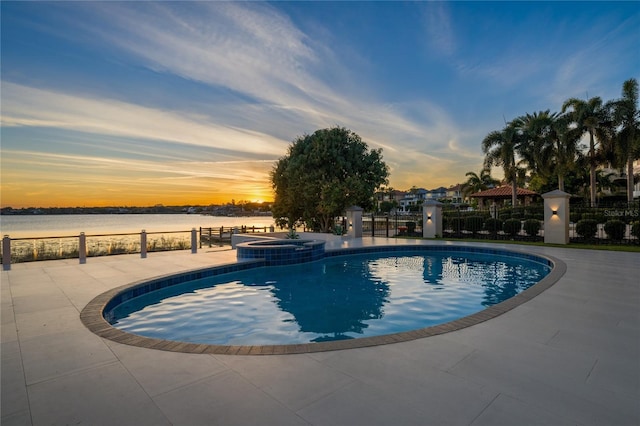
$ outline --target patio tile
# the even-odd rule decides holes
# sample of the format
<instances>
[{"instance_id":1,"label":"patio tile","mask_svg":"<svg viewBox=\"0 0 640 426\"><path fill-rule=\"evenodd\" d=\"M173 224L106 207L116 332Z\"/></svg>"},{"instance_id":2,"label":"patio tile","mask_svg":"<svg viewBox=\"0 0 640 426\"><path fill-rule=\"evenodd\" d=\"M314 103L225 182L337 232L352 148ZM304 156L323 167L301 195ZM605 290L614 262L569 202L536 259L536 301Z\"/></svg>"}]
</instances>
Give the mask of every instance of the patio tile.
<instances>
[{"instance_id":1,"label":"patio tile","mask_svg":"<svg viewBox=\"0 0 640 426\"><path fill-rule=\"evenodd\" d=\"M2 357L2 362L0 368L0 394L1 398L0 413L2 413L2 420L1 424L5 424L4 417L13 416L22 417L19 413L28 412L29 408L29 404L26 387L24 379L24 373L20 353L20 349L17 341L5 342L0 344L0 353Z\"/></svg>"},{"instance_id":2,"label":"patio tile","mask_svg":"<svg viewBox=\"0 0 640 426\"><path fill-rule=\"evenodd\" d=\"M291 355L283 357L264 356L254 357L217 356L223 363L271 396L292 410L296 411L316 401L353 381L351 376L335 370L330 366L315 360L307 355Z\"/></svg>"},{"instance_id":3,"label":"patio tile","mask_svg":"<svg viewBox=\"0 0 640 426\"><path fill-rule=\"evenodd\" d=\"M153 397L196 382L208 377L224 372L227 368L220 362L209 355L184 354L180 353L154 350L151 355L154 362L149 362L150 358L149 349L142 348L125 345L110 341L105 341L125 368L130 372L149 395Z\"/></svg>"},{"instance_id":4,"label":"patio tile","mask_svg":"<svg viewBox=\"0 0 640 426\"><path fill-rule=\"evenodd\" d=\"M234 372L227 371L211 377L207 377L200 381L163 394L154 398L157 405L165 414L172 424L181 425L209 425L213 424L228 425L302 425L307 424L302 418Z\"/></svg>"},{"instance_id":5,"label":"patio tile","mask_svg":"<svg viewBox=\"0 0 640 426\"><path fill-rule=\"evenodd\" d=\"M79 331L83 331L83 325L78 323L79 312L74 306L64 306L58 308L48 309L25 313L17 313L16 318L17 325L19 332L20 338L24 340L28 340L35 337L48 335L75 330Z\"/></svg>"},{"instance_id":6,"label":"patio tile","mask_svg":"<svg viewBox=\"0 0 640 426\"><path fill-rule=\"evenodd\" d=\"M28 340L21 341L21 354L24 366L26 383L29 385L61 376L73 372L78 371L99 365L116 361L116 357L108 348L102 339L87 330L77 330L39 336Z\"/></svg>"},{"instance_id":7,"label":"patio tile","mask_svg":"<svg viewBox=\"0 0 640 426\"><path fill-rule=\"evenodd\" d=\"M81 325L78 312L89 299L111 288L159 275L233 262L236 253L151 253L146 260L133 255L92 258L83 266L76 259L18 264L1 274L2 344L2 424L48 424L270 424L359 425L363 424L434 425L541 424L640 425L640 313L637 308L640 301L640 256L636 253L618 253L548 247L529 247L436 241L365 239L333 242L334 247L411 244L488 246L540 253L560 258L567 263L567 271L560 281L537 297L497 318L456 332L385 346L299 355L264 355L260 356L198 355L131 347L98 338ZM236 347L238 354L249 351Z\"/></svg>"},{"instance_id":8,"label":"patio tile","mask_svg":"<svg viewBox=\"0 0 640 426\"><path fill-rule=\"evenodd\" d=\"M500 394L492 402L469 426L511 426L516 425L539 426L574 426L575 422L568 419L562 418L537 407L533 407L527 403L506 395Z\"/></svg>"},{"instance_id":9,"label":"patio tile","mask_svg":"<svg viewBox=\"0 0 640 426\"><path fill-rule=\"evenodd\" d=\"M27 409L18 412L7 414L3 412L0 419L0 423L4 426L21 426L32 425L31 416L31 412Z\"/></svg>"},{"instance_id":10,"label":"patio tile","mask_svg":"<svg viewBox=\"0 0 640 426\"><path fill-rule=\"evenodd\" d=\"M29 386L29 392L33 421L33 425L82 424L99 426L126 425L170 425L168 420L130 374L120 364L112 363L77 373L65 375Z\"/></svg>"},{"instance_id":11,"label":"patio tile","mask_svg":"<svg viewBox=\"0 0 640 426\"><path fill-rule=\"evenodd\" d=\"M633 418L629 416L629 411L625 412L610 407L592 398L585 398L584 392L576 391L579 387L570 388L565 386L552 375L534 376L523 372L516 363L506 363L494 354L485 352L476 352L458 364L449 371L453 374L459 376L496 390L498 392L519 400L531 402L532 406L539 407L545 411L582 425L622 425L631 424ZM526 357L521 363L527 363Z\"/></svg>"},{"instance_id":12,"label":"patio tile","mask_svg":"<svg viewBox=\"0 0 640 426\"><path fill-rule=\"evenodd\" d=\"M403 395L390 395L359 382L355 382L334 392L330 395L298 411L298 414L310 423L316 426L329 425L365 425L369 426L384 425L422 426L431 424L444 425L440 414L424 410L403 401Z\"/></svg>"}]
</instances>

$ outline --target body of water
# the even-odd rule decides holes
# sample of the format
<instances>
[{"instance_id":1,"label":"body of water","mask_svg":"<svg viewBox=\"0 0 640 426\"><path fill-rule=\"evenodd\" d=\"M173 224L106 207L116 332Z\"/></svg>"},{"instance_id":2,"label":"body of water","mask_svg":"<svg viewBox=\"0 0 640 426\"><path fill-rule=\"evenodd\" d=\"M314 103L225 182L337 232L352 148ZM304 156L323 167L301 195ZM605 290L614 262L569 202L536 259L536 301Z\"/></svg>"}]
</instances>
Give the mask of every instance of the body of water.
<instances>
[{"instance_id":1,"label":"body of water","mask_svg":"<svg viewBox=\"0 0 640 426\"><path fill-rule=\"evenodd\" d=\"M139 232L144 229L149 232L189 231L193 228L215 227L252 226L259 227L270 226L274 224L274 220L271 216L243 217L225 217L190 214L90 214L84 215L0 215L0 233L15 238L29 238L79 235L83 231L86 235L121 233L132 233Z\"/></svg>"}]
</instances>

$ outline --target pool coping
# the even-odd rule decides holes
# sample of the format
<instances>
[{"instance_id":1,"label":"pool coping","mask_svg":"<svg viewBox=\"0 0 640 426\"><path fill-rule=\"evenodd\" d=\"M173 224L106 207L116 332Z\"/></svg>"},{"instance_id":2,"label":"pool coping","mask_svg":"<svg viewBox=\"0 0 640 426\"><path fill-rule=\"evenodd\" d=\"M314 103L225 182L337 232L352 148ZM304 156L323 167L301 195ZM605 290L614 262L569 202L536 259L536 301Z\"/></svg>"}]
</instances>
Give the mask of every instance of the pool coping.
<instances>
[{"instance_id":1,"label":"pool coping","mask_svg":"<svg viewBox=\"0 0 640 426\"><path fill-rule=\"evenodd\" d=\"M126 291L148 283L165 280L178 275L205 273L210 270L226 268L249 268L265 266L262 260L241 261L194 270L179 274L175 273L143 280L120 286L100 294L90 301L80 313L81 322L92 332L100 337L119 343L137 347L167 351L198 354L239 355L274 355L297 354L343 350L384 345L409 341L447 333L467 328L499 316L523 304L537 296L552 286L565 274L567 267L563 261L549 255L535 254L521 250L501 249L495 250L482 247L466 246L454 251L475 251L511 253L545 259L552 265L552 269L542 280L518 294L502 302L467 316L441 324L403 332L374 336L325 342L278 345L222 345L193 343L146 337L126 332L112 326L104 317L104 312L113 300ZM408 247L407 250L414 249L421 250L416 246L378 246L371 250L343 249L327 250L331 257L340 253L351 254L371 252L383 252L386 247L390 251L398 251L396 247ZM451 247L438 247L438 249L448 251Z\"/></svg>"}]
</instances>

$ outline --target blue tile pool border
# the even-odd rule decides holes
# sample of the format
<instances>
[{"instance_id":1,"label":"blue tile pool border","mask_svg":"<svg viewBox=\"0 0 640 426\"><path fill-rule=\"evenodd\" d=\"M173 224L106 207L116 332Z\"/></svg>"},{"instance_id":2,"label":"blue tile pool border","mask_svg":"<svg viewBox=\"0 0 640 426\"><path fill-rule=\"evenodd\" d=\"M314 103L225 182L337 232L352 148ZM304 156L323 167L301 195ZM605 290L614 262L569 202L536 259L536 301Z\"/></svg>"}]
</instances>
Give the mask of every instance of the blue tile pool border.
<instances>
[{"instance_id":1,"label":"blue tile pool border","mask_svg":"<svg viewBox=\"0 0 640 426\"><path fill-rule=\"evenodd\" d=\"M126 332L113 327L108 321L109 312L117 305L146 293L190 281L256 268L268 266L264 259L242 260L234 263L199 269L152 278L118 287L96 296L82 311L80 317L84 325L98 336L120 343L147 348L177 352L240 355L269 355L320 352L374 346L408 341L459 330L494 318L530 300L557 282L566 273L566 264L556 258L514 250L468 246L398 245L383 245L367 247L326 250L321 258L372 253L428 252L432 251L445 252L490 254L521 258L541 263L550 266L552 270L542 280L522 292L507 300L470 315L442 324L410 331L384 335L326 342L280 345L234 346L191 343L144 337Z\"/></svg>"}]
</instances>

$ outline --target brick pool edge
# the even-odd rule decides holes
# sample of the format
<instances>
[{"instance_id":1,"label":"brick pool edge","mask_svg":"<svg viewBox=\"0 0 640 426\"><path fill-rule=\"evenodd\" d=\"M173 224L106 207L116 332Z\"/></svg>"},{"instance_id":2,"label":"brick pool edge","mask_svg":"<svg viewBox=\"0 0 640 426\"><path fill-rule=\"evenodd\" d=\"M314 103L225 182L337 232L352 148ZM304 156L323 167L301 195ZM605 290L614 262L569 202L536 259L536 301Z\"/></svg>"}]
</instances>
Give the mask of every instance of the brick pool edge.
<instances>
[{"instance_id":1,"label":"brick pool edge","mask_svg":"<svg viewBox=\"0 0 640 426\"><path fill-rule=\"evenodd\" d=\"M125 292L151 282L157 282L180 274L176 274L139 281L115 288L99 295L86 305L80 315L81 322L92 332L100 337L119 343L137 347L184 353L232 355L274 355L297 354L332 351L376 346L409 341L456 331L475 325L499 316L532 299L556 283L566 273L566 264L559 259L549 256L536 254L535 256L549 261L553 266L550 272L542 280L520 293L502 302L470 315L442 324L409 331L383 335L325 342L281 345L270 345L240 346L191 343L145 337L125 332L112 326L104 317L104 313L110 303ZM215 268L234 268L237 264L222 265ZM512 250L500 250L525 255L529 253Z\"/></svg>"}]
</instances>

